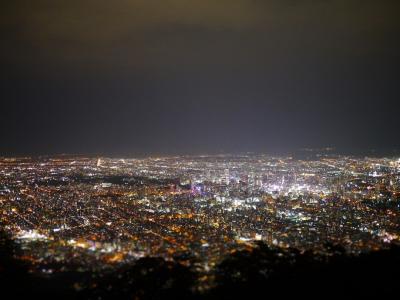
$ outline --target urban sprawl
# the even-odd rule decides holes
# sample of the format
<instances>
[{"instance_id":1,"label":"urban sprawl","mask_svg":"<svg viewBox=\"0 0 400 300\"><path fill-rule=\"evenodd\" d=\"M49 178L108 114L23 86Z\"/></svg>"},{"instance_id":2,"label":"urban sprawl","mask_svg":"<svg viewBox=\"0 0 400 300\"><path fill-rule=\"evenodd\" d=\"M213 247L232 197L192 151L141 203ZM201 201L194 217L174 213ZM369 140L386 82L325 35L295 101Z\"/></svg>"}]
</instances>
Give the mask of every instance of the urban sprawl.
<instances>
[{"instance_id":1,"label":"urban sprawl","mask_svg":"<svg viewBox=\"0 0 400 300\"><path fill-rule=\"evenodd\" d=\"M261 241L272 247L314 251L323 254L326 243L339 245L352 254L383 249L400 240L400 160L396 158L360 158L345 156L320 155L308 160L262 155L214 155L201 156L154 157L137 159L94 158L65 156L38 158L0 158L0 204L1 226L20 247L19 258L30 263L33 271L51 274L72 268L102 271L122 264L133 263L141 257L161 257L167 260L179 260L204 273L209 273L227 255L239 250L253 247L255 241Z\"/></svg>"}]
</instances>

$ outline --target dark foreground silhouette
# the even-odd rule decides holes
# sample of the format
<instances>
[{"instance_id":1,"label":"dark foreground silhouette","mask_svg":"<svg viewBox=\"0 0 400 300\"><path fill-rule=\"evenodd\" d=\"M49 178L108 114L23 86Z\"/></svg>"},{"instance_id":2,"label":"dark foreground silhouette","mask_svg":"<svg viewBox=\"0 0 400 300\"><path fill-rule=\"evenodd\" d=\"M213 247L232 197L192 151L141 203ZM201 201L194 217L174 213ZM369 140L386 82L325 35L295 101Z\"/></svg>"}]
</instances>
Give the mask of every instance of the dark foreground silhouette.
<instances>
[{"instance_id":1,"label":"dark foreground silhouette","mask_svg":"<svg viewBox=\"0 0 400 300\"><path fill-rule=\"evenodd\" d=\"M389 249L356 256L347 256L341 247L327 245L328 256L309 252L301 253L293 249L284 250L268 248L265 244L259 242L253 250L235 252L216 267L215 278L216 286L205 292L200 292L194 288L198 283L198 274L179 263L168 262L160 258L143 258L133 265L122 267L114 272L94 277L92 273L78 272L62 272L47 277L30 274L27 265L14 258L15 244L1 233L0 252L0 283L2 294L14 299L26 298L55 299L220 299L273 298L277 296L304 296L308 298L343 297L364 298L377 297L381 298L386 297L395 298L397 294L397 287L400 277L400 248L394 245Z\"/></svg>"}]
</instances>

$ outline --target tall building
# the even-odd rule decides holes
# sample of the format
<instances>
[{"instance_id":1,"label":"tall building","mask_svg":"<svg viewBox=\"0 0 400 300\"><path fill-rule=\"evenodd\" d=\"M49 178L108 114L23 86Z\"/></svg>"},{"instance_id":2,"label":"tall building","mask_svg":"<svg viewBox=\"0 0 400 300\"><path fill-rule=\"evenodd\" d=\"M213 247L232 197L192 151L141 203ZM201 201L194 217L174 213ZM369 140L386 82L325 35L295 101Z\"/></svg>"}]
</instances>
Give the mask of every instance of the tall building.
<instances>
[{"instance_id":1,"label":"tall building","mask_svg":"<svg viewBox=\"0 0 400 300\"><path fill-rule=\"evenodd\" d=\"M255 176L254 172L250 172L248 175L248 186L252 188L254 188L255 184Z\"/></svg>"},{"instance_id":2,"label":"tall building","mask_svg":"<svg viewBox=\"0 0 400 300\"><path fill-rule=\"evenodd\" d=\"M230 182L230 174L229 169L225 169L224 176L225 178L225 182L228 186Z\"/></svg>"}]
</instances>

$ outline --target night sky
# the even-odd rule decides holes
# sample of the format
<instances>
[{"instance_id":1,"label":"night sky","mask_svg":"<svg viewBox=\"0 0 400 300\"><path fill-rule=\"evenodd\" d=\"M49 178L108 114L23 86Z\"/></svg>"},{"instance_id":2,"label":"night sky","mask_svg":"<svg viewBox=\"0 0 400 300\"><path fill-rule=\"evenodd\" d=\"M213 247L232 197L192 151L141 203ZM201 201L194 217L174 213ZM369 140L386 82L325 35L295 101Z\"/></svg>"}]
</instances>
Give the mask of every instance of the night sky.
<instances>
[{"instance_id":1,"label":"night sky","mask_svg":"<svg viewBox=\"0 0 400 300\"><path fill-rule=\"evenodd\" d=\"M0 155L32 155L65 153L119 155L234 152L246 151L283 153L305 147L314 148L332 146L344 151L357 153L369 149L387 151L400 148L399 120L400 108L400 0L220 0L56 0L8 0L0 3L0 60L1 66Z\"/></svg>"}]
</instances>

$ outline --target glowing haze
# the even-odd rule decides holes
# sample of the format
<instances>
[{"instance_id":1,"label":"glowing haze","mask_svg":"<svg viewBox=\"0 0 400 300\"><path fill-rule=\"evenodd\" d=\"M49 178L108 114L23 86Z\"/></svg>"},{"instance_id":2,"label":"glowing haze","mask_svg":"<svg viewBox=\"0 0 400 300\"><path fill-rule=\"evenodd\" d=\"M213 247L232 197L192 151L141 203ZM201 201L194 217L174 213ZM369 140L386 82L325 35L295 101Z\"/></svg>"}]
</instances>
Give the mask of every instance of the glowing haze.
<instances>
[{"instance_id":1,"label":"glowing haze","mask_svg":"<svg viewBox=\"0 0 400 300\"><path fill-rule=\"evenodd\" d=\"M47 1L9 1L1 4L1 86L3 107L0 114L1 135L8 143L1 143L0 154L89 153L114 154L239 151L290 151L303 147L333 146L356 153L366 148L387 151L397 148L398 74L400 45L397 38L400 27L397 15L400 7L398 1L319 0L251 1L206 0L198 1L169 0L145 1Z\"/></svg>"}]
</instances>

